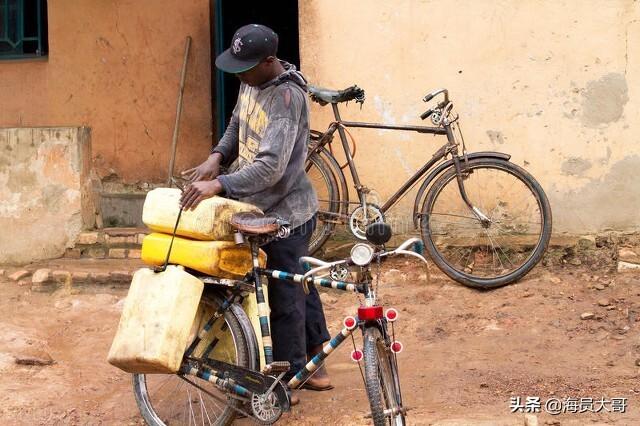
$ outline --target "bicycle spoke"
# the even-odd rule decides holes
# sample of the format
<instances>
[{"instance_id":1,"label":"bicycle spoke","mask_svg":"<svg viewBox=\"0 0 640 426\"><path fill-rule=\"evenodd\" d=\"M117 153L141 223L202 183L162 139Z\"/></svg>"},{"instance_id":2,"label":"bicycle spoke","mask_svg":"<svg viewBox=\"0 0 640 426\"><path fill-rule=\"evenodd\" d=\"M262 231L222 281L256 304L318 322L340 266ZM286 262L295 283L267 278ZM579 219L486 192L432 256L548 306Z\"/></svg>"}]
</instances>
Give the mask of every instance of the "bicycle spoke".
<instances>
[{"instance_id":1,"label":"bicycle spoke","mask_svg":"<svg viewBox=\"0 0 640 426\"><path fill-rule=\"evenodd\" d=\"M423 212L429 216L428 233L423 233L423 238L430 239L435 250L434 259L440 259L454 270L474 278L496 278L506 276L521 268L527 263L542 240L545 223L543 199L536 190L515 166L491 160L477 161L468 169L463 182L465 191L471 203L490 220L485 224L472 215L461 196L454 169L434 183L428 196L429 210Z\"/></svg>"},{"instance_id":2,"label":"bicycle spoke","mask_svg":"<svg viewBox=\"0 0 640 426\"><path fill-rule=\"evenodd\" d=\"M432 213L432 215L445 216L456 217L460 218L473 220L477 222L479 222L479 220L474 216L467 216L449 213Z\"/></svg>"}]
</instances>

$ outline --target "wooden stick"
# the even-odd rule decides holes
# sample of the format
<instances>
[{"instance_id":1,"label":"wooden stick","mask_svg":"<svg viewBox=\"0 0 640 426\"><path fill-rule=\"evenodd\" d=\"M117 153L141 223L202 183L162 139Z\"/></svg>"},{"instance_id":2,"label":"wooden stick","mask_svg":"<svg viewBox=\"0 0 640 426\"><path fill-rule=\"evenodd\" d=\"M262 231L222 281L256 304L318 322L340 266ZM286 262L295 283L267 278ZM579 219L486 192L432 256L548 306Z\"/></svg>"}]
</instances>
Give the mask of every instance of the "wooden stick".
<instances>
[{"instance_id":1,"label":"wooden stick","mask_svg":"<svg viewBox=\"0 0 640 426\"><path fill-rule=\"evenodd\" d=\"M185 84L187 67L188 57L190 51L191 41L191 36L186 36L184 56L177 104L177 108L173 135L168 177L167 184L170 188L172 185L172 179L175 162L176 151L177 147L180 120L182 111L183 100L183 96Z\"/></svg>"}]
</instances>

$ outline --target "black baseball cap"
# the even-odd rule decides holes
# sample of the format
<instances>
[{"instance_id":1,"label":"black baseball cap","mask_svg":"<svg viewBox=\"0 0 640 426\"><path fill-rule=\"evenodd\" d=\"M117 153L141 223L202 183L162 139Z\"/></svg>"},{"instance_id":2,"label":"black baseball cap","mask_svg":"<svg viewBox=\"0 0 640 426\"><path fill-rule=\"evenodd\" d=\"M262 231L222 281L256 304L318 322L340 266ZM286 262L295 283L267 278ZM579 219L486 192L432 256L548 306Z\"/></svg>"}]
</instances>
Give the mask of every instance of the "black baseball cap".
<instances>
[{"instance_id":1,"label":"black baseball cap","mask_svg":"<svg viewBox=\"0 0 640 426\"><path fill-rule=\"evenodd\" d=\"M235 33L231 41L231 47L223 52L216 58L215 63L216 67L224 72L233 73L240 73L251 69L267 57L276 55L278 46L278 36L273 30L263 25L255 24L249 24L238 29Z\"/></svg>"}]
</instances>

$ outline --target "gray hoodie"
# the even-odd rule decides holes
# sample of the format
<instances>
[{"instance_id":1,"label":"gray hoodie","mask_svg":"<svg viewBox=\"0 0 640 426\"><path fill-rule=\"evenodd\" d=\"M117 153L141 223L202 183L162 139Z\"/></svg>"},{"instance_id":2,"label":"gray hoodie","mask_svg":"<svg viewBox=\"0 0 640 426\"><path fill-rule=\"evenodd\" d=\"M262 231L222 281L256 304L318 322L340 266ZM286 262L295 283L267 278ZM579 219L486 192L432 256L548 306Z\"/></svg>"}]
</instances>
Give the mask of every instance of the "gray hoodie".
<instances>
[{"instance_id":1,"label":"gray hoodie","mask_svg":"<svg viewBox=\"0 0 640 426\"><path fill-rule=\"evenodd\" d=\"M270 216L277 216L289 221L293 229L308 221L318 209L317 197L304 169L309 135L309 123L308 102L306 94L306 81L293 65L283 62L286 71L276 78L258 87L241 84L238 99L228 127L217 145L211 151L221 153L225 164L237 160L238 167L235 172L217 177L227 195L257 206Z\"/></svg>"}]
</instances>

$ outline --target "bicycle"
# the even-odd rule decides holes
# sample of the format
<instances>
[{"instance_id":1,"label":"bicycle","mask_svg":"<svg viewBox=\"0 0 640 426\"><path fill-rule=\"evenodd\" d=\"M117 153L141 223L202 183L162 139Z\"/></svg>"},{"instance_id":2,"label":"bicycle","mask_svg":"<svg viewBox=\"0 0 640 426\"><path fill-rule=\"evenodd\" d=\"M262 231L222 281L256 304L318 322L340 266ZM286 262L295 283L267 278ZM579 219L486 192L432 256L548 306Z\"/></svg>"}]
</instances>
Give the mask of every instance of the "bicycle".
<instances>
[{"instance_id":1,"label":"bicycle","mask_svg":"<svg viewBox=\"0 0 640 426\"><path fill-rule=\"evenodd\" d=\"M421 120L430 118L434 126L396 125L347 121L341 119L338 103L353 101L364 103L365 92L356 85L341 91L330 90L309 86L309 92L312 100L322 105L331 104L335 120L331 122L325 132L311 131L306 171L317 191L320 207L317 227L310 241L310 253L316 253L336 231L336 226L347 224L350 231L357 239L364 239L365 227L372 222L385 222L385 215L407 192L421 182L414 203L412 215L413 226L419 230L427 251L434 263L449 277L466 286L488 289L513 283L523 277L541 260L550 240L552 223L552 214L547 197L539 183L524 169L510 162L510 154L490 151L467 153L459 122L459 115L454 113L447 89L440 89L426 95L422 101L428 102L442 94L444 99L420 115ZM361 183L354 160L355 150L350 148L346 135L348 128L385 129L446 136L447 142L380 207L367 199L372 190ZM337 130L346 160L345 165L340 165L333 155L332 140ZM349 190L343 169L348 167L358 199L355 203L349 200Z\"/></svg>"},{"instance_id":2,"label":"bicycle","mask_svg":"<svg viewBox=\"0 0 640 426\"><path fill-rule=\"evenodd\" d=\"M423 245L418 238L411 238L394 250L386 251L384 245L391 236L391 229L386 223L371 224L366 233L371 244L359 243L353 246L349 259L327 262L311 257L300 258L308 267L305 275L261 268L259 264L259 247L276 237L285 238L289 232L288 224L282 220L240 212L232 217L237 243L249 242L254 269L242 280L222 279L200 275L200 279L206 284L201 303L202 314L196 317L194 338L184 353L180 370L175 374L133 374L134 395L140 411L147 424L157 426L172 424L204 424L229 425L238 414L262 424L273 424L290 408L289 391L303 385L325 361L330 354L350 337L354 345L351 357L355 361L364 363L363 377L371 409L371 417L375 426L388 424L404 425L406 410L402 402L396 354L403 348L396 339L393 325L399 313L391 307L385 311L376 298L378 281L374 284L370 271L372 263L378 265L384 258L401 254L417 257L426 264L426 259L416 252L408 250L412 245ZM358 309L357 315L344 318L342 330L325 345L322 352L315 356L285 384L282 380L290 368L289 363L274 361L270 334L268 310L264 294L264 279L268 276L307 285L315 285L364 295L364 301ZM242 301L253 292L258 306L260 341L241 305ZM362 351L356 349L353 334L356 329L361 329L364 338ZM356 268L360 278L354 282L345 282L349 267ZM343 274L343 280L328 279L317 275L325 272ZM261 353L265 364L260 368Z\"/></svg>"}]
</instances>

